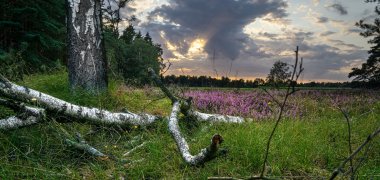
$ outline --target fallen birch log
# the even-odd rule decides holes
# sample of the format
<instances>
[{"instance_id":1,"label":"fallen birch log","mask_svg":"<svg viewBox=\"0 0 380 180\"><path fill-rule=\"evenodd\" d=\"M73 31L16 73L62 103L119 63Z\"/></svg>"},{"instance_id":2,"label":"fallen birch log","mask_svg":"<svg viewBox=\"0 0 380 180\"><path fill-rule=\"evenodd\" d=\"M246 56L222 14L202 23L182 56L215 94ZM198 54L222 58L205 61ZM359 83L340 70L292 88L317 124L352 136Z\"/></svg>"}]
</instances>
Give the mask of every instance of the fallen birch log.
<instances>
[{"instance_id":1,"label":"fallen birch log","mask_svg":"<svg viewBox=\"0 0 380 180\"><path fill-rule=\"evenodd\" d=\"M173 105L171 114L169 118L168 127L169 125L169 130L175 140L176 143L178 148L181 153L182 157L185 161L186 162L192 165L196 165L204 163L206 161L211 159L216 156L220 143L222 143L223 140L221 136L217 134L212 137L210 146L207 148L202 149L198 154L194 156L190 154L189 147L185 139L182 135L178 124L178 114L180 111L180 103L178 102L174 102Z\"/></svg>"},{"instance_id":2,"label":"fallen birch log","mask_svg":"<svg viewBox=\"0 0 380 180\"><path fill-rule=\"evenodd\" d=\"M130 112L112 112L105 110L76 105L62 100L46 94L26 87L20 86L9 81L5 77L0 76L0 95L25 102L31 101L32 99L45 108L50 111L58 112L73 118L86 120L91 123L97 123L109 125L115 125L113 124L122 125L146 125L150 124L154 122L158 119L157 117L149 114L137 114Z\"/></svg>"}]
</instances>

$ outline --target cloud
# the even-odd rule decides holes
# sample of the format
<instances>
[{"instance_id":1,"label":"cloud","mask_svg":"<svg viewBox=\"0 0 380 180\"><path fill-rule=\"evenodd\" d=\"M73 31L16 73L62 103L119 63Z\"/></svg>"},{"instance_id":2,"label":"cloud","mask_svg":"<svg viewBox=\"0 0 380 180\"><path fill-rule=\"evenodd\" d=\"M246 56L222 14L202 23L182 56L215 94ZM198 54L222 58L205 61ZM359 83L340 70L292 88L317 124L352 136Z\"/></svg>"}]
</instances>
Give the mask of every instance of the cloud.
<instances>
[{"instance_id":1,"label":"cloud","mask_svg":"<svg viewBox=\"0 0 380 180\"><path fill-rule=\"evenodd\" d=\"M325 17L318 17L317 20L318 23L327 23L329 20L329 18Z\"/></svg>"},{"instance_id":2,"label":"cloud","mask_svg":"<svg viewBox=\"0 0 380 180\"><path fill-rule=\"evenodd\" d=\"M315 6L319 5L320 1L321 0L313 0L313 2L314 6Z\"/></svg>"},{"instance_id":3,"label":"cloud","mask_svg":"<svg viewBox=\"0 0 380 180\"><path fill-rule=\"evenodd\" d=\"M150 13L150 19L157 17L161 17L170 23L148 23L144 25L151 33L153 28L157 32L165 32L167 40L174 44L184 51L189 48L189 44L195 39L199 38L207 41L203 49L211 56L215 50L220 57L232 60L237 59L240 54L244 49L248 39L247 35L243 33L243 28L257 18L263 17L270 14L273 18L279 18L287 16L285 9L287 6L286 2L282 1L261 0L259 1L235 0L193 0L189 1L177 0L172 0L170 4L161 6Z\"/></svg>"},{"instance_id":4,"label":"cloud","mask_svg":"<svg viewBox=\"0 0 380 180\"><path fill-rule=\"evenodd\" d=\"M363 31L359 28L355 28L357 27L353 28L350 28L346 30L347 33L351 33L358 34L362 32Z\"/></svg>"},{"instance_id":5,"label":"cloud","mask_svg":"<svg viewBox=\"0 0 380 180\"><path fill-rule=\"evenodd\" d=\"M327 7L330 9L332 9L339 13L341 15L347 15L348 13L347 9L344 7L339 3L335 3Z\"/></svg>"},{"instance_id":6,"label":"cloud","mask_svg":"<svg viewBox=\"0 0 380 180\"><path fill-rule=\"evenodd\" d=\"M364 48L361 47L353 44L347 43L345 43L345 42L341 40L329 39L328 41L332 42L333 43L337 46L348 48L352 50L359 50Z\"/></svg>"},{"instance_id":7,"label":"cloud","mask_svg":"<svg viewBox=\"0 0 380 180\"><path fill-rule=\"evenodd\" d=\"M329 36L337 33L333 31L326 31L328 32L324 32L320 34L320 36L325 37L325 36Z\"/></svg>"}]
</instances>

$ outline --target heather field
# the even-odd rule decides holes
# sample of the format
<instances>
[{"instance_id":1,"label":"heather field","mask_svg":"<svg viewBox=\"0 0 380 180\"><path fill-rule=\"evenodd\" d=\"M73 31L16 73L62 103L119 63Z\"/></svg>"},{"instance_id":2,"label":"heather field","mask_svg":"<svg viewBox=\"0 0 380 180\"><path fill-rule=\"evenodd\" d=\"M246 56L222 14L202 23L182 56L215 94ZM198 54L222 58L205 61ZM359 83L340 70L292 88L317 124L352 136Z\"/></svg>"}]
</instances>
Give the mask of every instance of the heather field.
<instances>
[{"instance_id":1,"label":"heather field","mask_svg":"<svg viewBox=\"0 0 380 180\"><path fill-rule=\"evenodd\" d=\"M71 179L206 179L210 177L226 177L245 178L260 173L265 152L266 142L274 125L278 107L271 97L261 89L184 89L172 87L173 91L177 89L177 94L182 94L186 97L193 97L193 105L201 111L243 116L247 121L240 124L199 122L181 118L179 124L184 135L189 144L191 153L195 154L208 145L213 134L218 133L225 139L221 146L227 153L200 166L192 166L184 162L172 137L168 130L167 119L163 119L147 127L133 126L122 129L96 126L84 123L55 123L51 121L33 126L11 131L0 132L0 179ZM301 179L322 179L330 176L333 171L349 153L347 140L348 134L346 121L343 115L337 108L338 106L345 110L350 118L352 132L351 139L354 150L375 130L380 126L380 95L379 91L361 90L301 90L290 96L284 116L273 138L268 159L267 175L271 177L284 178L297 175ZM112 81L108 93L96 96L85 93L71 94L68 87L67 74L63 72L49 75L41 75L31 76L19 83L73 103L117 111L127 108L133 112L147 112L165 117L170 113L171 103L157 87L134 88L128 87L117 81ZM359 179L380 179L380 142L378 137L354 159L354 163L362 162L357 174ZM88 143L104 153L126 160L122 163L109 159L100 159L66 145L64 139L58 135L57 126L66 129L69 133L80 132ZM279 100L283 98L284 90L268 90L271 94ZM0 108L1 119L13 113L8 109ZM347 180L348 176L338 176ZM136 146L141 146L131 152Z\"/></svg>"},{"instance_id":2,"label":"heather field","mask_svg":"<svg viewBox=\"0 0 380 180\"><path fill-rule=\"evenodd\" d=\"M184 93L185 97L193 97L193 105L198 109L205 112L216 113L221 113L227 115L241 116L247 118L251 118L255 120L262 120L272 118L277 113L278 105L276 102L281 101L285 94L285 90L268 90L268 92L259 89L243 90L230 90L211 89L207 90L189 90ZM380 95L379 91L367 90L301 90L292 95L287 104L285 110L285 116L294 119L301 119L306 116L310 115L314 115L319 112L320 108L324 108L337 109L338 107L358 113L364 112L380 100Z\"/></svg>"}]
</instances>

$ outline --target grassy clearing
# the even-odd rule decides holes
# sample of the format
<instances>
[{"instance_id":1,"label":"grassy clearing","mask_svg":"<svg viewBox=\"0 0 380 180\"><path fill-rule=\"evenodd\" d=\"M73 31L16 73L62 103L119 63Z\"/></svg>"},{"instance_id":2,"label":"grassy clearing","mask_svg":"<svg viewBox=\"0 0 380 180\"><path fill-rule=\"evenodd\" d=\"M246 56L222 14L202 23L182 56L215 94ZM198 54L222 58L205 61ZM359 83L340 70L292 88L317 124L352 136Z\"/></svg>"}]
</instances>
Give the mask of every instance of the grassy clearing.
<instances>
[{"instance_id":1,"label":"grassy clearing","mask_svg":"<svg viewBox=\"0 0 380 180\"><path fill-rule=\"evenodd\" d=\"M14 178L19 179L80 179L84 178L97 179L115 179L119 177L153 179L180 179L184 178L195 179L204 179L211 176L225 176L244 177L260 173L265 148L265 144L273 125L273 119L269 118L263 120L241 124L215 124L203 123L189 124L182 120L180 124L194 154L208 145L211 137L215 133L219 133L224 137L225 141L222 147L228 150L227 154L218 158L199 167L189 166L182 160L175 144L168 131L165 119L149 127L130 127L123 130L104 127L97 127L86 124L69 123L60 125L70 132L80 131L89 143L103 152L119 158L124 158L132 162L123 164L108 160L97 159L66 146L61 137L57 136L57 132L52 123L38 125L8 132L0 132L0 179ZM317 176L328 176L332 171L348 153L347 135L345 119L340 112L319 102L306 99L301 101L309 110L307 114L300 119L284 119L274 137L269 158L270 167L268 173L273 176L288 175ZM20 83L30 87L74 103L89 106L94 106L116 111L126 108L134 112L144 111L155 114L165 116L170 112L170 102L167 98L161 99L163 95L157 88L147 88L139 89L122 86L120 82L111 82L108 93L97 96L90 95L83 92L71 95L68 89L66 72L49 75L38 75L29 77ZM357 147L365 139L367 135L380 126L380 102L364 107L350 107L349 112L352 117L353 146ZM378 138L373 141L369 157L359 172L361 179L366 179L371 176L380 174L380 142ZM144 146L125 157L121 155L143 142L147 142ZM4 117L12 113L4 108L0 110L0 116ZM92 135L85 135L92 130L97 130Z\"/></svg>"}]
</instances>

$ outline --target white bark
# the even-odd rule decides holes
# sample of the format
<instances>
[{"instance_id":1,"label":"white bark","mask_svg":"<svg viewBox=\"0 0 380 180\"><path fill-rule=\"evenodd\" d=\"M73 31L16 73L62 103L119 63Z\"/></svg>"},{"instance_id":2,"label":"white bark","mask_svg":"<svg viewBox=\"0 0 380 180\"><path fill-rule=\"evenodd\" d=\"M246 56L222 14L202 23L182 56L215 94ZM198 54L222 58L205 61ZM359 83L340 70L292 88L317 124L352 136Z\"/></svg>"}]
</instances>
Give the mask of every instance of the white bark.
<instances>
[{"instance_id":1,"label":"white bark","mask_svg":"<svg viewBox=\"0 0 380 180\"><path fill-rule=\"evenodd\" d=\"M232 116L217 114L209 114L196 111L192 110L189 110L188 112L189 114L194 116L195 117L199 120L201 121L216 122L236 123L242 123L244 122L244 118L237 116Z\"/></svg>"},{"instance_id":2,"label":"white bark","mask_svg":"<svg viewBox=\"0 0 380 180\"><path fill-rule=\"evenodd\" d=\"M38 123L38 119L36 117L32 116L27 117L27 119L21 119L15 116L13 116L3 119L0 120L0 130L9 130L16 129L22 127L29 126Z\"/></svg>"},{"instance_id":3,"label":"white bark","mask_svg":"<svg viewBox=\"0 0 380 180\"><path fill-rule=\"evenodd\" d=\"M13 116L3 119L0 120L0 130L10 130L19 128L36 124L43 120L45 116L45 112L43 109L30 107L25 107L21 110L23 114L22 114L18 116Z\"/></svg>"},{"instance_id":4,"label":"white bark","mask_svg":"<svg viewBox=\"0 0 380 180\"><path fill-rule=\"evenodd\" d=\"M173 105L171 114L169 118L168 127L169 125L169 130L176 142L178 148L184 160L188 163L192 165L196 165L200 164L204 162L211 156L216 152L217 148L205 148L200 151L197 155L191 155L189 151L189 147L185 139L182 135L178 124L178 120L177 116L180 110L180 103L178 102L174 102ZM213 146L217 147L218 145L219 144L214 144L213 140L211 146L209 147Z\"/></svg>"},{"instance_id":5,"label":"white bark","mask_svg":"<svg viewBox=\"0 0 380 180\"><path fill-rule=\"evenodd\" d=\"M95 123L101 123L111 125L115 124L122 125L147 125L153 123L158 118L152 115L146 114L135 114L130 112L122 113L118 112L114 113L106 110L102 110L97 108L93 108L81 106L76 105L62 100L43 93L35 90L20 86L10 82L3 78L0 81L0 93L12 98L17 99L22 101L28 100L35 99L38 103L47 108L47 110L59 112L74 118L79 119L84 119L90 122Z\"/></svg>"},{"instance_id":6,"label":"white bark","mask_svg":"<svg viewBox=\"0 0 380 180\"><path fill-rule=\"evenodd\" d=\"M99 157L106 157L108 156L104 154L98 150L88 144L84 141L80 142L76 142L69 139L66 139L65 142L69 145L77 149L82 150L94 156Z\"/></svg>"}]
</instances>

